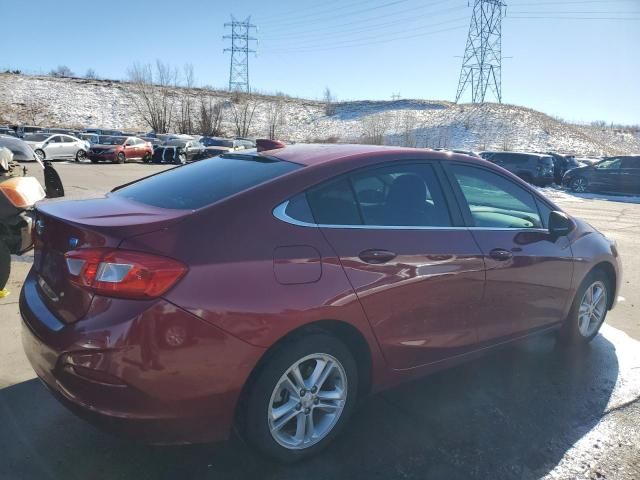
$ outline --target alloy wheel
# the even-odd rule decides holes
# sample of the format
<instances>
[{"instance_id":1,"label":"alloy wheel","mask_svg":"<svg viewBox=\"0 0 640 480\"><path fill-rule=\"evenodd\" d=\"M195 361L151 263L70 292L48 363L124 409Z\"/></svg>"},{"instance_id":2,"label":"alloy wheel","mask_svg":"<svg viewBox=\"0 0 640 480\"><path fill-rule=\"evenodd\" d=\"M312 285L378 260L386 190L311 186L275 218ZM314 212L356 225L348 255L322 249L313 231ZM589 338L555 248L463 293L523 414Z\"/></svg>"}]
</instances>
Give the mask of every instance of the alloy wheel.
<instances>
[{"instance_id":1,"label":"alloy wheel","mask_svg":"<svg viewBox=\"0 0 640 480\"><path fill-rule=\"evenodd\" d=\"M306 356L292 365L278 381L270 398L268 412L268 424L272 436L276 442L287 449L298 450L307 448L317 443L327 436L336 425L345 407L348 391L347 376L341 363L331 355L318 353Z\"/></svg>"},{"instance_id":2,"label":"alloy wheel","mask_svg":"<svg viewBox=\"0 0 640 480\"><path fill-rule=\"evenodd\" d=\"M580 334L586 338L591 336L598 329L604 318L607 307L607 291L604 283L600 281L596 281L587 288L580 303L578 314L578 326Z\"/></svg>"},{"instance_id":3,"label":"alloy wheel","mask_svg":"<svg viewBox=\"0 0 640 480\"><path fill-rule=\"evenodd\" d=\"M572 183L572 189L576 192L578 193L582 193L586 192L587 186L587 180L581 177L577 177Z\"/></svg>"}]
</instances>

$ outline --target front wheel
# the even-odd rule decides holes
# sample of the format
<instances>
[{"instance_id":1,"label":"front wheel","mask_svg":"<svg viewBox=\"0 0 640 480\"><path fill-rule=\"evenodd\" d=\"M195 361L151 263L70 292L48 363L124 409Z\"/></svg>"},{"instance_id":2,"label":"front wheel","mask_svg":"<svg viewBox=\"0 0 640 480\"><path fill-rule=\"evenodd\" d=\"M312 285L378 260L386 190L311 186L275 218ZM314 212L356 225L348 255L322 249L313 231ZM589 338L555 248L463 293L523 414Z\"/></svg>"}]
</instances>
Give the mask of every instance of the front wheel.
<instances>
[{"instance_id":1,"label":"front wheel","mask_svg":"<svg viewBox=\"0 0 640 480\"><path fill-rule=\"evenodd\" d=\"M78 162L82 161L86 159L86 152L83 150L78 150L75 157L76 162Z\"/></svg>"},{"instance_id":2,"label":"front wheel","mask_svg":"<svg viewBox=\"0 0 640 480\"><path fill-rule=\"evenodd\" d=\"M10 252L7 246L4 242L0 241L0 292L4 289L8 281L10 272L11 262L11 257Z\"/></svg>"},{"instance_id":3,"label":"front wheel","mask_svg":"<svg viewBox=\"0 0 640 480\"><path fill-rule=\"evenodd\" d=\"M606 317L610 303L611 288L609 278L600 270L595 270L586 277L577 293L568 316L560 332L560 337L565 343L576 344L585 344L591 341L597 334Z\"/></svg>"},{"instance_id":4,"label":"front wheel","mask_svg":"<svg viewBox=\"0 0 640 480\"><path fill-rule=\"evenodd\" d=\"M44 160L46 156L44 151L41 149L36 149L34 153L35 153L38 158L42 161Z\"/></svg>"},{"instance_id":5,"label":"front wheel","mask_svg":"<svg viewBox=\"0 0 640 480\"><path fill-rule=\"evenodd\" d=\"M587 191L588 187L588 182L586 178L582 177L578 177L574 179L573 179L570 184L570 189L574 192L579 193L583 193Z\"/></svg>"},{"instance_id":6,"label":"front wheel","mask_svg":"<svg viewBox=\"0 0 640 480\"><path fill-rule=\"evenodd\" d=\"M117 154L116 159L116 163L120 164L124 164L126 161L126 157L124 153L121 152Z\"/></svg>"},{"instance_id":7,"label":"front wheel","mask_svg":"<svg viewBox=\"0 0 640 480\"><path fill-rule=\"evenodd\" d=\"M358 377L356 363L352 355L345 345L334 337L321 333L314 333L283 344L271 356L251 385L247 397L244 430L249 441L258 449L272 458L288 463L298 461L313 455L329 444L346 422L354 406L357 395Z\"/></svg>"}]
</instances>

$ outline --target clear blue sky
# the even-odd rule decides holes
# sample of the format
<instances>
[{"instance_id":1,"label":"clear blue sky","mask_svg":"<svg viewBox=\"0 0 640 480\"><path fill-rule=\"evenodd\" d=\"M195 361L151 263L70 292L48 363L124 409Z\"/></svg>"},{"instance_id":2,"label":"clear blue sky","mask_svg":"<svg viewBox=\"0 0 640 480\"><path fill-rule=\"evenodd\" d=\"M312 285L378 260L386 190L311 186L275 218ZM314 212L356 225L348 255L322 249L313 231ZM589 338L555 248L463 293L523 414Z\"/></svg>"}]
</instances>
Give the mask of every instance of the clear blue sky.
<instances>
[{"instance_id":1,"label":"clear blue sky","mask_svg":"<svg viewBox=\"0 0 640 480\"><path fill-rule=\"evenodd\" d=\"M125 78L128 67L135 62L154 62L157 58L174 65L193 64L198 84L223 87L228 83L229 57L224 52L223 25L233 14L240 19L250 15L258 28L258 55L249 57L252 88L317 99L328 85L339 100L364 99L388 99L397 91L402 97L454 100L465 42L471 11L466 0L282 0L278 1L252 0L111 0L105 3L83 0L0 0L5 47L0 55L0 68L17 68L32 73L45 73L62 63L81 75L91 67L102 77ZM503 101L533 108L574 121L604 120L630 124L640 124L640 0L507 0L508 6L503 25L503 56L512 58L503 59Z\"/></svg>"}]
</instances>

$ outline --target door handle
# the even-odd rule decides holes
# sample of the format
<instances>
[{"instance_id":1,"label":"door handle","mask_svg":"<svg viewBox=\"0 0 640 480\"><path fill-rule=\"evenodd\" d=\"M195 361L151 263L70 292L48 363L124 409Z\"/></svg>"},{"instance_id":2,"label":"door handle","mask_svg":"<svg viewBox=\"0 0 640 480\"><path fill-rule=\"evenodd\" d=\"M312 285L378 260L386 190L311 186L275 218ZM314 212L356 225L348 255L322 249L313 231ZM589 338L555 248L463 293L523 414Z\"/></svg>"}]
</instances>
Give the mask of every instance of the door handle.
<instances>
[{"instance_id":1,"label":"door handle","mask_svg":"<svg viewBox=\"0 0 640 480\"><path fill-rule=\"evenodd\" d=\"M505 261L510 259L513 257L513 253L511 251L500 248L495 248L489 252L489 256L494 259L500 261Z\"/></svg>"},{"instance_id":2,"label":"door handle","mask_svg":"<svg viewBox=\"0 0 640 480\"><path fill-rule=\"evenodd\" d=\"M380 264L385 263L395 258L396 254L392 252L385 250L371 249L362 251L359 255L359 258L363 261L367 263L374 264Z\"/></svg>"}]
</instances>

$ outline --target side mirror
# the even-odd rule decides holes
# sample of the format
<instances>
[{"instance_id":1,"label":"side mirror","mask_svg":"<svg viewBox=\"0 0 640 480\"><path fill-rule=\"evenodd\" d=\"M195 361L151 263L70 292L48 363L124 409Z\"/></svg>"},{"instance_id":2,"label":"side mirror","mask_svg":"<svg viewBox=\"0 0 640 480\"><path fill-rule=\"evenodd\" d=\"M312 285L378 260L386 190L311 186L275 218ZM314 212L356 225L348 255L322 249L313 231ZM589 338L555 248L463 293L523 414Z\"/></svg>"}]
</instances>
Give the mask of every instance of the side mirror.
<instances>
[{"instance_id":1,"label":"side mirror","mask_svg":"<svg viewBox=\"0 0 640 480\"><path fill-rule=\"evenodd\" d=\"M573 222L565 213L558 211L552 211L549 216L548 224L548 228L551 235L554 239L564 236L568 235L575 228L575 224Z\"/></svg>"}]
</instances>

